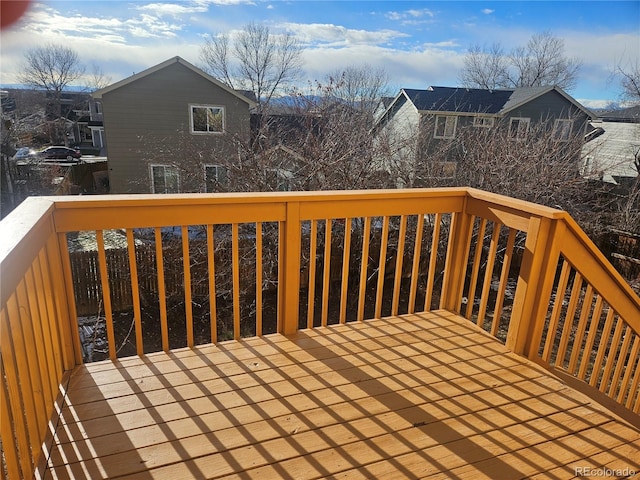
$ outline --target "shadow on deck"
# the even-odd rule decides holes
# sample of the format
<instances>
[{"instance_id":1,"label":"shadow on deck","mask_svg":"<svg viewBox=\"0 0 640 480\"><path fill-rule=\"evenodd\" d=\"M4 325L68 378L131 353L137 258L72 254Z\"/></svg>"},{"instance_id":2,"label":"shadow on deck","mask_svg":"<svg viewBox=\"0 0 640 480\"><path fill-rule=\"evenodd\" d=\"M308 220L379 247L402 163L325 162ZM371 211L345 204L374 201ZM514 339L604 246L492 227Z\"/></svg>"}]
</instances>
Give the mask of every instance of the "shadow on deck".
<instances>
[{"instance_id":1,"label":"shadow on deck","mask_svg":"<svg viewBox=\"0 0 640 480\"><path fill-rule=\"evenodd\" d=\"M278 334L202 347L77 367L71 377L45 478L130 478L203 479L233 476L244 478L438 478L461 479L571 478L589 469L640 472L640 432L523 357L510 353L500 342L462 317L440 311L300 331L288 338Z\"/></svg>"}]
</instances>

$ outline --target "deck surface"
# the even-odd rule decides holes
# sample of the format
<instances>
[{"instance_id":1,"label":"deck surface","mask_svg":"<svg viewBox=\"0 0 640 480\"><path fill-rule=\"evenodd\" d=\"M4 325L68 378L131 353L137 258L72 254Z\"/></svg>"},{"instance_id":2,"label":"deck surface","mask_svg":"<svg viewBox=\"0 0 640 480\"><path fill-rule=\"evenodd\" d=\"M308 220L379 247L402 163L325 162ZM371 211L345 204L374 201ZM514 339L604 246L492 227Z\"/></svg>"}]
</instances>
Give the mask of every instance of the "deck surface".
<instances>
[{"instance_id":1,"label":"deck surface","mask_svg":"<svg viewBox=\"0 0 640 480\"><path fill-rule=\"evenodd\" d=\"M467 321L446 312L432 312L298 332L294 338L275 335L138 358L84 365L71 376L45 478L70 478L202 479L226 477L270 479L291 478L397 479L404 478L465 479L572 478L589 469L609 469L601 473L640 472L640 432L530 362L507 352L503 345Z\"/></svg>"}]
</instances>

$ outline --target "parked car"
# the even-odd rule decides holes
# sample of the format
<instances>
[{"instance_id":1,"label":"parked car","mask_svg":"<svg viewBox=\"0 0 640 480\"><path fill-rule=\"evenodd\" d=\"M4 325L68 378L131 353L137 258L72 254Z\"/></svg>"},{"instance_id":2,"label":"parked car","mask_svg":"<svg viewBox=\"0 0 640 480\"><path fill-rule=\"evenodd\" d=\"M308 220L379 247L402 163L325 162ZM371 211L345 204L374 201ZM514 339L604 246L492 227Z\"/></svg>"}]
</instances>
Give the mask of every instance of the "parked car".
<instances>
[{"instance_id":1,"label":"parked car","mask_svg":"<svg viewBox=\"0 0 640 480\"><path fill-rule=\"evenodd\" d=\"M81 157L81 153L78 149L74 149L62 146L51 146L37 153L38 158L43 161L54 160L78 161Z\"/></svg>"}]
</instances>

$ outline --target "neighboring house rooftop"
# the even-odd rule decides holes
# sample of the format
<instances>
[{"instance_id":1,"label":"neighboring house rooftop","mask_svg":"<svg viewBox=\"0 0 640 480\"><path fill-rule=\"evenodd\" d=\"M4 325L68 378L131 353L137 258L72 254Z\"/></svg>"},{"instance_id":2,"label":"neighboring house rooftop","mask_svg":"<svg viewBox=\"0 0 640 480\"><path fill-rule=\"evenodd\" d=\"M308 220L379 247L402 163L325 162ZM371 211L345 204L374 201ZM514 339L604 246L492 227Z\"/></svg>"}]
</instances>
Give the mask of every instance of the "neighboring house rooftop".
<instances>
[{"instance_id":1,"label":"neighboring house rooftop","mask_svg":"<svg viewBox=\"0 0 640 480\"><path fill-rule=\"evenodd\" d=\"M640 123L640 105L635 106L624 109L609 111L600 113L599 117L604 121L613 122Z\"/></svg>"},{"instance_id":2,"label":"neighboring house rooftop","mask_svg":"<svg viewBox=\"0 0 640 480\"><path fill-rule=\"evenodd\" d=\"M402 89L418 110L422 111L437 112L461 112L494 114L498 114L513 92L512 90L494 90L472 89L449 87L431 87L426 90L408 89Z\"/></svg>"},{"instance_id":3,"label":"neighboring house rooftop","mask_svg":"<svg viewBox=\"0 0 640 480\"><path fill-rule=\"evenodd\" d=\"M593 120L598 116L582 105L557 86L533 87L525 87L513 89L478 89L458 87L446 87L432 86L424 90L418 89L402 89L391 104L387 107L387 112L391 111L397 103L405 98L412 102L416 109L425 113L441 112L498 115L503 115L551 91L555 91Z\"/></svg>"},{"instance_id":4,"label":"neighboring house rooftop","mask_svg":"<svg viewBox=\"0 0 640 480\"><path fill-rule=\"evenodd\" d=\"M187 61L180 57L176 56L159 64L124 79L108 86L93 93L93 97L99 99L105 94L129 84L135 81L157 72L176 63L183 65L222 89L230 93L249 105L250 108L255 108L257 105L255 101L247 97L247 91L236 91Z\"/></svg>"}]
</instances>

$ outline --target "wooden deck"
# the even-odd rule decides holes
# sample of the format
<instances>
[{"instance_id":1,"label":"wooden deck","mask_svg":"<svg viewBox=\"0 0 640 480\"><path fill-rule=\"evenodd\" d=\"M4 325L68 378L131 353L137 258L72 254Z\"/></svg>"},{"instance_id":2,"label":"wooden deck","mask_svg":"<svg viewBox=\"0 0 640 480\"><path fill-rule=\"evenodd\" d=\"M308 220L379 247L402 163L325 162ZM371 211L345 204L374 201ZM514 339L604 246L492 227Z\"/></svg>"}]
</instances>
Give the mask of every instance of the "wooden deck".
<instances>
[{"instance_id":1,"label":"wooden deck","mask_svg":"<svg viewBox=\"0 0 640 480\"><path fill-rule=\"evenodd\" d=\"M108 361L80 366L72 374L44 478L81 478L198 479L228 477L271 479L336 478L453 478L462 479L575 478L577 468L623 470L640 473L640 432L532 363L507 351L503 345L468 321L447 312L440 311L302 331L291 337L276 335L122 360L115 365Z\"/></svg>"}]
</instances>

